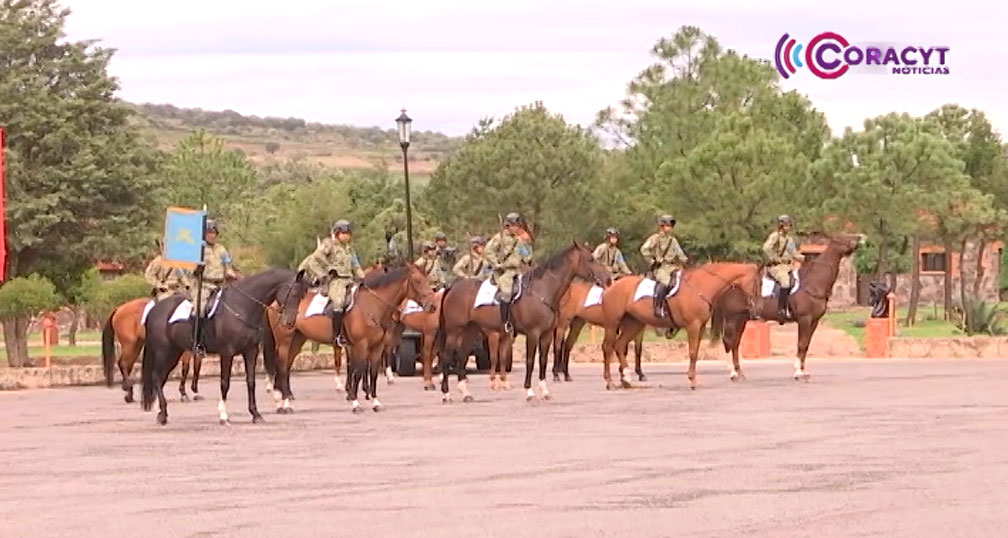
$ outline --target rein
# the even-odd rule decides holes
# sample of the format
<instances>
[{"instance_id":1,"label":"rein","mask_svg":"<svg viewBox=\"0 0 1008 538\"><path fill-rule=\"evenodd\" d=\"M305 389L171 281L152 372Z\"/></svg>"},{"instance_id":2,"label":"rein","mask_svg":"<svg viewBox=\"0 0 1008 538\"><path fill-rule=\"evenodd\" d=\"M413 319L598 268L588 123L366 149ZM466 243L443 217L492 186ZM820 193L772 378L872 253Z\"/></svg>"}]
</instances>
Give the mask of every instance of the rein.
<instances>
[{"instance_id":1,"label":"rein","mask_svg":"<svg viewBox=\"0 0 1008 538\"><path fill-rule=\"evenodd\" d=\"M229 286L221 289L217 299L221 307L225 308L229 312L244 325L249 328L258 330L261 325L257 322L250 322L245 319L225 301L225 292L232 289L237 293L248 299L255 304L262 308L263 312L269 309L275 310L281 317L285 310L285 304L289 298L294 286L293 281L285 285L286 289L282 302L274 302L280 306L268 305L247 293L237 286Z\"/></svg>"}]
</instances>

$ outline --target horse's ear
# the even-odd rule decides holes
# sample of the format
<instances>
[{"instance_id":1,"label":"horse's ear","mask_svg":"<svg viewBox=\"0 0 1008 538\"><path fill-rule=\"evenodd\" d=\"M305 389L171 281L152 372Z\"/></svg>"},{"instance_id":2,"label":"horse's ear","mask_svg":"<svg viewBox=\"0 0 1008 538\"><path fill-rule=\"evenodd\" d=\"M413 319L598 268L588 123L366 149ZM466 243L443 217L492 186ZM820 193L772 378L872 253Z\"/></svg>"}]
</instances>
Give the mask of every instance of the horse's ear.
<instances>
[{"instance_id":1,"label":"horse's ear","mask_svg":"<svg viewBox=\"0 0 1008 538\"><path fill-rule=\"evenodd\" d=\"M306 271L305 269L302 269L297 272L295 279L295 282L299 283L303 281L304 277L305 277Z\"/></svg>"}]
</instances>

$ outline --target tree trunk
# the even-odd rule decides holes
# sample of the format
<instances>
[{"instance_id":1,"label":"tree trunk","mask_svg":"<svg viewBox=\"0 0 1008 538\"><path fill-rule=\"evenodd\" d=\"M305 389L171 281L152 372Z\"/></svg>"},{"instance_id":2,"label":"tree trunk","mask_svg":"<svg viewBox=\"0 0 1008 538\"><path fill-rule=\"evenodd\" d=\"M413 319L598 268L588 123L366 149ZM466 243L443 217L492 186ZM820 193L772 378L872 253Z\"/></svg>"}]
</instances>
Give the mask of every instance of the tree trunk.
<instances>
[{"instance_id":1,"label":"tree trunk","mask_svg":"<svg viewBox=\"0 0 1008 538\"><path fill-rule=\"evenodd\" d=\"M946 322L952 319L951 313L952 307L952 271L951 264L953 257L953 248L951 240L946 240L944 244L946 265L944 273L943 292L943 303L944 313L943 318Z\"/></svg>"},{"instance_id":2,"label":"tree trunk","mask_svg":"<svg viewBox=\"0 0 1008 538\"><path fill-rule=\"evenodd\" d=\"M71 321L68 330L68 346L76 346L76 338L79 325L80 313L79 306L73 305L70 307L72 315ZM56 345L55 341L53 345Z\"/></svg>"},{"instance_id":3,"label":"tree trunk","mask_svg":"<svg viewBox=\"0 0 1008 538\"><path fill-rule=\"evenodd\" d=\"M981 296L983 281L985 274L985 266L983 262L985 254L986 242L982 236L978 241L976 261L976 270L975 279L973 285L973 296L979 298Z\"/></svg>"},{"instance_id":4,"label":"tree trunk","mask_svg":"<svg viewBox=\"0 0 1008 538\"><path fill-rule=\"evenodd\" d=\"M884 239L880 241L876 268L874 278L875 281L881 281L882 278L887 270L888 260L888 246L886 240Z\"/></svg>"},{"instance_id":5,"label":"tree trunk","mask_svg":"<svg viewBox=\"0 0 1008 538\"><path fill-rule=\"evenodd\" d=\"M28 318L11 318L3 321L3 327L6 349L7 362L10 367L24 367L30 365L28 356L27 335Z\"/></svg>"},{"instance_id":6,"label":"tree trunk","mask_svg":"<svg viewBox=\"0 0 1008 538\"><path fill-rule=\"evenodd\" d=\"M919 301L921 288L920 275L920 241L918 237L914 235L912 248L913 258L911 281L911 289L908 307L908 311L904 326L909 327L914 325L916 320L916 313Z\"/></svg>"},{"instance_id":7,"label":"tree trunk","mask_svg":"<svg viewBox=\"0 0 1008 538\"><path fill-rule=\"evenodd\" d=\"M964 267L964 253L967 247L967 238L962 239L959 251L957 255L959 260L958 267L958 278L960 285L960 296L962 311L962 321L965 326L968 321L969 311L967 297L966 285L963 279L965 270Z\"/></svg>"}]
</instances>

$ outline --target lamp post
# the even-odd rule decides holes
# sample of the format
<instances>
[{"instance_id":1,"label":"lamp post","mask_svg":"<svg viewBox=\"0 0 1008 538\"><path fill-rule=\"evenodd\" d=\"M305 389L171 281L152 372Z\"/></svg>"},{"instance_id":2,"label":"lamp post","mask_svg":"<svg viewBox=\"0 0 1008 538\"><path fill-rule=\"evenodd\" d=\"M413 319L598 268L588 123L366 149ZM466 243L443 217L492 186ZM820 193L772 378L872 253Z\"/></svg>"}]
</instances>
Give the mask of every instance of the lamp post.
<instances>
[{"instance_id":1,"label":"lamp post","mask_svg":"<svg viewBox=\"0 0 1008 538\"><path fill-rule=\"evenodd\" d=\"M398 127L399 141L403 152L404 170L405 194L407 245L408 258L407 263L411 263L414 260L411 209L408 163L408 148L410 144L411 132L411 124L412 120L406 114L406 110L402 109L401 114L396 120Z\"/></svg>"}]
</instances>

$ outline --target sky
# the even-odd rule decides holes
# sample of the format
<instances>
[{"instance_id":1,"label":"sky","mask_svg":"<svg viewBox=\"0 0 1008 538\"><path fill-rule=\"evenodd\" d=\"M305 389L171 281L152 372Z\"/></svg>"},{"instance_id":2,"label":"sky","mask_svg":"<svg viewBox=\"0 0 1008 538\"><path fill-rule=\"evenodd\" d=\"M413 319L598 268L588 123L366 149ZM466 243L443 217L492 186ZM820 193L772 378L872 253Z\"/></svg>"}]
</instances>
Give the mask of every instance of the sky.
<instances>
[{"instance_id":1,"label":"sky","mask_svg":"<svg viewBox=\"0 0 1008 538\"><path fill-rule=\"evenodd\" d=\"M1008 20L1008 5L992 1L910 2L850 0L843 2L712 0L540 0L477 1L435 0L272 0L63 0L72 11L66 30L71 39L95 39L118 50L109 69L121 82L120 98L135 102L162 103L267 116L298 117L311 121L392 128L401 108L406 107L416 130L434 130L457 136L468 132L482 116L500 117L537 99L572 123L590 124L599 110L624 98L628 81L654 61L649 50L659 38L673 35L681 25L695 25L717 38L723 47L770 60L784 31L805 42L825 30L840 33L853 42L948 47L949 75L931 76L849 73L835 80L822 80L804 68L781 84L808 96L838 134L847 126L860 129L865 118L895 111L921 115L947 102L984 110L1000 133L1008 129L1008 74L999 67L1008 52L1002 21Z\"/></svg>"}]
</instances>

